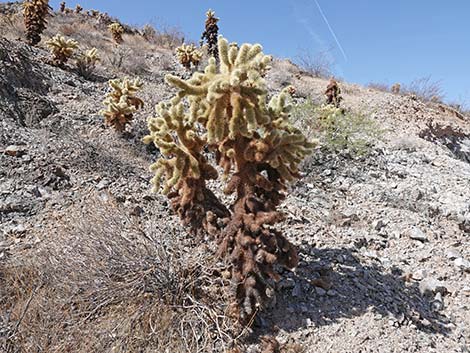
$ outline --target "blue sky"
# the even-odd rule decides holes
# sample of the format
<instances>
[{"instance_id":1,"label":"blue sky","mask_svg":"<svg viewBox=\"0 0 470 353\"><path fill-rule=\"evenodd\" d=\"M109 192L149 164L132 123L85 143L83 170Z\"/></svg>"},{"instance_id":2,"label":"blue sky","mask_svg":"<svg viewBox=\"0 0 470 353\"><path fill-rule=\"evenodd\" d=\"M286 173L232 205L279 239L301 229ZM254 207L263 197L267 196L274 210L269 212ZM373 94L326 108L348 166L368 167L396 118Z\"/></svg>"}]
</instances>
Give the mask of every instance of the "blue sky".
<instances>
[{"instance_id":1,"label":"blue sky","mask_svg":"<svg viewBox=\"0 0 470 353\"><path fill-rule=\"evenodd\" d=\"M163 1L149 0L117 1L109 0L83 0L79 1L67 1L67 6L72 7L78 2L86 9L94 8L111 14L130 24L141 25L148 23L177 26L192 40L198 40L202 31L205 11L209 8L214 9L220 18L220 32L231 41L244 42L259 42L264 46L265 52L279 57L294 58L304 49L313 53L328 50L335 63L335 73L350 82L365 84L372 82L381 82L392 84L396 82L407 83L417 78L431 75L433 80L441 82L448 101L460 100L470 104L470 0L381 0L317 0L325 17L322 16L315 0L286 0L282 1L252 0L224 0L167 0ZM57 9L60 0L52 0L51 5ZM328 26L327 21L335 34L337 42Z\"/></svg>"}]
</instances>

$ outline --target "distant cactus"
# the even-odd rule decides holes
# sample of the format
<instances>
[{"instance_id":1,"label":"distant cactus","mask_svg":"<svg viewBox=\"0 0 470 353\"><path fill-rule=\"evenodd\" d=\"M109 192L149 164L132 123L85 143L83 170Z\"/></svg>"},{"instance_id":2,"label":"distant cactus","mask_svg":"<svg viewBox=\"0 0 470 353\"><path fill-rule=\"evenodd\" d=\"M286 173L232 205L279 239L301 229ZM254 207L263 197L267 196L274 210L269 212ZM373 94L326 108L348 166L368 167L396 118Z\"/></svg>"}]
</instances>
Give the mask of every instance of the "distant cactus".
<instances>
[{"instance_id":1,"label":"distant cactus","mask_svg":"<svg viewBox=\"0 0 470 353\"><path fill-rule=\"evenodd\" d=\"M89 10L88 12L90 16L95 18L99 17L100 13L98 10L91 9L93 10Z\"/></svg>"},{"instance_id":2,"label":"distant cactus","mask_svg":"<svg viewBox=\"0 0 470 353\"><path fill-rule=\"evenodd\" d=\"M391 86L391 92L395 94L399 94L401 89L401 87L400 83L395 83L395 84Z\"/></svg>"},{"instance_id":3,"label":"distant cactus","mask_svg":"<svg viewBox=\"0 0 470 353\"><path fill-rule=\"evenodd\" d=\"M107 96L104 102L103 102L107 109L101 111L101 113L105 118L105 123L114 127L117 131L121 132L125 130L126 125L132 121L134 113L144 105L143 101L134 95L142 88L143 84L138 78L132 81L126 78L122 80L120 79L112 80L108 83L113 90Z\"/></svg>"},{"instance_id":4,"label":"distant cactus","mask_svg":"<svg viewBox=\"0 0 470 353\"><path fill-rule=\"evenodd\" d=\"M83 9L84 8L80 6L82 5L77 4L75 9L75 13L78 14L80 14L82 11Z\"/></svg>"},{"instance_id":5,"label":"distant cactus","mask_svg":"<svg viewBox=\"0 0 470 353\"><path fill-rule=\"evenodd\" d=\"M180 64L189 70L192 66L197 67L202 59L202 52L196 48L193 44L185 45L187 44L182 44L180 47L176 48L176 55Z\"/></svg>"},{"instance_id":6,"label":"distant cactus","mask_svg":"<svg viewBox=\"0 0 470 353\"><path fill-rule=\"evenodd\" d=\"M210 9L206 12L205 29L201 37L201 46L206 40L208 48L208 55L212 56L218 60L218 31L219 29L217 24L220 18L215 17L215 12Z\"/></svg>"},{"instance_id":7,"label":"distant cactus","mask_svg":"<svg viewBox=\"0 0 470 353\"><path fill-rule=\"evenodd\" d=\"M326 90L325 93L326 99L327 97L326 103L330 105L330 104L338 108L340 104L341 100L342 102L341 90L337 82L334 78L331 78L328 85Z\"/></svg>"},{"instance_id":8,"label":"distant cactus","mask_svg":"<svg viewBox=\"0 0 470 353\"><path fill-rule=\"evenodd\" d=\"M97 63L101 60L99 56L96 48L92 48L79 56L76 62L78 71L83 77L87 78L91 77L92 74L95 68Z\"/></svg>"},{"instance_id":9,"label":"distant cactus","mask_svg":"<svg viewBox=\"0 0 470 353\"><path fill-rule=\"evenodd\" d=\"M64 13L66 8L66 2L64 1L60 3L60 7L59 9L61 13Z\"/></svg>"},{"instance_id":10,"label":"distant cactus","mask_svg":"<svg viewBox=\"0 0 470 353\"><path fill-rule=\"evenodd\" d=\"M116 22L114 22L108 26L108 28L111 33L114 40L117 44L121 44L123 41L122 34L124 33L124 29L120 23Z\"/></svg>"},{"instance_id":11,"label":"distant cactus","mask_svg":"<svg viewBox=\"0 0 470 353\"><path fill-rule=\"evenodd\" d=\"M26 29L26 37L27 41L30 45L34 45L38 44L41 40L41 36L42 32L46 29L47 23L46 17L49 15L49 10L51 9L49 5L49 0L28 0L23 3L23 11L24 21Z\"/></svg>"},{"instance_id":12,"label":"distant cactus","mask_svg":"<svg viewBox=\"0 0 470 353\"><path fill-rule=\"evenodd\" d=\"M306 140L301 131L293 127L289 121L290 104L287 90L267 101L268 92L265 81L261 75L271 62L271 57L263 54L261 45L230 46L223 37L217 42L221 65L218 69L215 58L211 57L204 73L194 73L191 79L186 81L172 75L166 75L166 81L179 91L170 102L159 104L156 109L157 116L148 120L150 134L143 139L147 143L153 142L159 149L162 155L150 168L156 173L152 181L155 191L163 185L163 191L170 199L173 207L184 223L196 234L206 232L220 240L219 254L229 257L234 300L231 310L242 322L247 323L264 305L272 292L269 281L281 279L275 268L277 264L290 268L297 266L298 258L295 248L273 225L281 221L284 215L275 209L284 198L288 183L299 177L298 165L311 152L314 145ZM218 171L212 163L214 159L206 157L206 150L214 153L216 163L220 166L228 180L224 192L229 195L235 194L233 204L228 207L207 187L207 180L219 178Z\"/></svg>"},{"instance_id":13,"label":"distant cactus","mask_svg":"<svg viewBox=\"0 0 470 353\"><path fill-rule=\"evenodd\" d=\"M58 34L52 38L45 43L49 48L51 52L52 56L52 63L58 66L62 66L73 56L74 50L78 48L78 44L75 40L71 39L67 39L59 34Z\"/></svg>"}]
</instances>

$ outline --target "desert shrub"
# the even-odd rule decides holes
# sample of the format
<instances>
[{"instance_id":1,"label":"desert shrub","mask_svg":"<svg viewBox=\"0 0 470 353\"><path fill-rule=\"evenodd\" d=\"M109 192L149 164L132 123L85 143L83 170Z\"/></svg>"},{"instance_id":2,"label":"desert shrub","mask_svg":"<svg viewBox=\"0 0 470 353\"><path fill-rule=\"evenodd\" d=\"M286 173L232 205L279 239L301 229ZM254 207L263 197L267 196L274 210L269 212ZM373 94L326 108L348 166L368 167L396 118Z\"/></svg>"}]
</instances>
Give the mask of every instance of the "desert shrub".
<instances>
[{"instance_id":1,"label":"desert shrub","mask_svg":"<svg viewBox=\"0 0 470 353\"><path fill-rule=\"evenodd\" d=\"M150 42L154 42L156 40L157 36L157 32L155 28L152 25L148 24L147 24L142 28L141 33L141 34L144 38L145 39Z\"/></svg>"},{"instance_id":2,"label":"desert shrub","mask_svg":"<svg viewBox=\"0 0 470 353\"><path fill-rule=\"evenodd\" d=\"M323 105L317 106L311 100L307 100L294 106L292 113L293 119L295 126L305 133L307 137L317 136L319 140L321 147L327 151L332 153L347 152L353 155L361 156L368 153L372 144L383 136L384 131L380 129L375 121L366 115L347 112L332 105Z\"/></svg>"},{"instance_id":3,"label":"desert shrub","mask_svg":"<svg viewBox=\"0 0 470 353\"><path fill-rule=\"evenodd\" d=\"M218 47L217 43L218 39L218 31L219 29L217 24L220 18L215 17L215 12L210 9L206 12L205 29L201 37L201 47L205 41L207 44L207 51L210 56L212 56L218 60Z\"/></svg>"},{"instance_id":4,"label":"desert shrub","mask_svg":"<svg viewBox=\"0 0 470 353\"><path fill-rule=\"evenodd\" d=\"M124 29L122 25L116 21L108 26L108 28L112 36L115 43L120 44L123 42L122 34L124 33Z\"/></svg>"},{"instance_id":5,"label":"desert shrub","mask_svg":"<svg viewBox=\"0 0 470 353\"><path fill-rule=\"evenodd\" d=\"M46 17L49 15L50 8L48 0L28 0L23 3L23 11L24 21L26 29L26 37L27 41L30 45L34 45L38 44L41 40L41 36L42 32L46 29L47 23Z\"/></svg>"},{"instance_id":6,"label":"desert shrub","mask_svg":"<svg viewBox=\"0 0 470 353\"><path fill-rule=\"evenodd\" d=\"M210 275L214 269L209 252L203 248L191 248L173 228L150 222L143 223L128 215L128 211L118 204L95 197L66 209L48 236L27 252L0 262L0 318L8 318L0 339L0 351L5 353L56 352L227 352L231 341L233 325L224 313L225 305L222 288L225 282Z\"/></svg>"},{"instance_id":7,"label":"desert shrub","mask_svg":"<svg viewBox=\"0 0 470 353\"><path fill-rule=\"evenodd\" d=\"M288 93L284 91L267 102L267 88L263 78L272 58L263 54L261 45L231 45L221 36L217 42L221 67L217 66L215 58L211 57L204 73L194 73L191 79L186 81L172 75L166 75L166 82L178 90L177 95L169 102L159 104L156 109L157 116L148 121L150 134L143 140L147 143L153 142L159 149L162 155L150 168L156 173L152 181L156 191L163 187L163 193L168 196L175 211L195 235L209 234L219 240L219 254L230 259L230 266L226 271L232 280L233 298L229 312L245 323L249 322L272 296L273 292L272 282L281 278L274 268L279 265L289 268L297 266L298 257L294 247L273 225L283 220L283 215L276 208L285 196L287 183L299 177L298 165L304 157L310 153L314 145L306 140L302 133L289 123L290 106ZM220 178L214 162L221 167L227 182L224 192L228 195L234 195L234 202L228 207L207 187L207 181ZM216 159L208 158L206 151L213 153Z\"/></svg>"},{"instance_id":8,"label":"desert shrub","mask_svg":"<svg viewBox=\"0 0 470 353\"><path fill-rule=\"evenodd\" d=\"M375 90L383 92L387 92L389 91L389 87L387 84L378 82L371 82L367 84L367 87Z\"/></svg>"},{"instance_id":9,"label":"desert shrub","mask_svg":"<svg viewBox=\"0 0 470 353\"><path fill-rule=\"evenodd\" d=\"M420 99L424 101L438 102L442 102L444 98L443 90L441 86L441 82L432 80L431 75L426 77L420 78L414 80L408 85L402 86L402 91L404 94L413 95Z\"/></svg>"},{"instance_id":10,"label":"desert shrub","mask_svg":"<svg viewBox=\"0 0 470 353\"><path fill-rule=\"evenodd\" d=\"M59 34L58 34L52 38L45 43L50 49L52 56L52 63L58 66L62 66L73 56L74 50L78 48L78 44L75 40L71 39L67 39Z\"/></svg>"},{"instance_id":11,"label":"desert shrub","mask_svg":"<svg viewBox=\"0 0 470 353\"><path fill-rule=\"evenodd\" d=\"M180 64L188 70L193 66L197 68L199 64L202 59L202 52L198 49L192 44L183 44L175 50L176 56Z\"/></svg>"},{"instance_id":12,"label":"desert shrub","mask_svg":"<svg viewBox=\"0 0 470 353\"><path fill-rule=\"evenodd\" d=\"M80 75L86 78L90 78L92 75L96 67L96 64L101 60L99 56L96 47L86 51L79 56L76 61L77 69Z\"/></svg>"},{"instance_id":13,"label":"desert shrub","mask_svg":"<svg viewBox=\"0 0 470 353\"><path fill-rule=\"evenodd\" d=\"M328 51L324 51L314 54L313 54L306 50L302 50L300 54L297 57L296 62L300 67L304 71L314 77L321 78L326 78L332 76L332 68L334 63L330 58Z\"/></svg>"},{"instance_id":14,"label":"desert shrub","mask_svg":"<svg viewBox=\"0 0 470 353\"><path fill-rule=\"evenodd\" d=\"M143 84L139 79L131 80L127 79L118 79L109 81L109 84L112 90L106 97L103 103L107 108L101 112L105 119L105 123L114 127L117 131L121 132L125 130L126 125L132 121L134 113L139 109L143 107L144 103L140 98L136 97L136 93L142 88Z\"/></svg>"}]
</instances>

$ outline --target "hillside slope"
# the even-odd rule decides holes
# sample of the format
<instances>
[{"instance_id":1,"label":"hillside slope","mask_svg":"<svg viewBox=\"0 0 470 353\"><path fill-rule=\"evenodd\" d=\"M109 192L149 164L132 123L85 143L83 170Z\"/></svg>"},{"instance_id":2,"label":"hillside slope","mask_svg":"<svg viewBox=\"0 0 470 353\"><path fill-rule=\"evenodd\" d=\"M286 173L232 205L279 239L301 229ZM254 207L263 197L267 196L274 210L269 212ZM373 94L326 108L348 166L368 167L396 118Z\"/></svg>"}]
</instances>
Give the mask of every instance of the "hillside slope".
<instances>
[{"instance_id":1,"label":"hillside slope","mask_svg":"<svg viewBox=\"0 0 470 353\"><path fill-rule=\"evenodd\" d=\"M161 243L166 252L173 237L180 238L183 256L172 260L179 262L193 255L194 240L189 238L163 196L150 193L151 172L147 169L159 152L141 143L146 132L146 118L153 113L155 104L172 96L164 80L164 74L188 75L174 61L171 50L145 41L137 34L126 37L123 45L117 49L111 42L109 34L81 19L80 26L90 28L90 45L99 47L105 57L93 80L85 80L76 73L71 65L63 69L48 65L44 59L48 54L43 47L32 48L10 35L0 40L0 276L7 285L0 287L0 341L13 332L16 343L21 351L81 351L138 352L156 349L144 343L152 335L136 338L138 327L119 329L119 317L126 306L145 304L120 300L99 302L91 300L84 321L73 315L73 306L81 307L82 303L62 304L71 310L66 324L59 324L64 317L51 312L49 318L42 316L49 296L57 295L59 273L37 275L27 268L61 268L64 283L78 283L71 291L74 296L86 290L84 272L103 268L110 274L96 279L105 283L124 264L112 261L120 255L98 237L123 238L129 249L138 249L145 237ZM272 308L261 315L254 328L254 335L274 334L285 347L296 347L307 352L465 352L470 348L470 120L443 104L423 103L414 97L389 94L342 82L345 110L370 115L386 133L366 157L353 157L346 153L332 154L319 149L303 165L303 178L293 186L281 209L288 215L282 231L299 247L301 262L295 272L286 272L278 285L277 299ZM99 113L110 79L124 75L141 78L145 85L140 96L145 102L145 108L138 112L128 132L122 135L105 126ZM273 94L291 83L297 88L296 104L306 100L321 101L328 81L311 77L286 60L276 60L266 79ZM224 349L215 338L211 349L197 339L192 346L184 342L166 346L168 352ZM61 29L73 20L58 14L51 22L51 27ZM164 256L159 266L173 267ZM61 265L53 262L65 255L69 257ZM62 337L51 335L54 330L66 332ZM113 65L117 56L124 61L119 65ZM92 259L97 262L86 266L83 261ZM79 333L92 337L86 343ZM174 316L175 322L180 325L181 316ZM256 351L255 345L245 349Z\"/></svg>"}]
</instances>

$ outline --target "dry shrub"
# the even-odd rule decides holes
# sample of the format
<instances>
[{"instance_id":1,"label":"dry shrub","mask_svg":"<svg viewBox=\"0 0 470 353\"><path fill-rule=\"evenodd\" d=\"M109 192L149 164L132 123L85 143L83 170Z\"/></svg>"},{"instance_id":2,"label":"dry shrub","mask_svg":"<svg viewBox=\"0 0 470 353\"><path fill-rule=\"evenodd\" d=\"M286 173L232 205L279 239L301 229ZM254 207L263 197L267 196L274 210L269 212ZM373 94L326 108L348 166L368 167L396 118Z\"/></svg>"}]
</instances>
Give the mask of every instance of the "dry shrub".
<instances>
[{"instance_id":1,"label":"dry shrub","mask_svg":"<svg viewBox=\"0 0 470 353\"><path fill-rule=\"evenodd\" d=\"M16 13L11 14L2 14L0 17L0 36L5 37L9 39L17 39L23 37L25 31L25 27L22 16Z\"/></svg>"},{"instance_id":2,"label":"dry shrub","mask_svg":"<svg viewBox=\"0 0 470 353\"><path fill-rule=\"evenodd\" d=\"M63 213L54 224L46 239L28 252L14 256L0 265L0 317L8 318L6 334L0 338L0 351L5 352L163 352L219 352L229 349L232 327L224 314L223 279L213 279L214 264L209 264L207 259L208 251L185 246L174 230L161 224L140 225L116 204L93 199Z\"/></svg>"},{"instance_id":3,"label":"dry shrub","mask_svg":"<svg viewBox=\"0 0 470 353\"><path fill-rule=\"evenodd\" d=\"M371 82L367 84L367 86L368 88L383 92L389 92L389 88L388 84L377 82Z\"/></svg>"},{"instance_id":4,"label":"dry shrub","mask_svg":"<svg viewBox=\"0 0 470 353\"><path fill-rule=\"evenodd\" d=\"M300 54L297 57L297 63L302 70L314 77L321 78L326 78L332 76L332 68L334 64L329 53L329 50L323 51L313 54L307 50L302 50Z\"/></svg>"},{"instance_id":5,"label":"dry shrub","mask_svg":"<svg viewBox=\"0 0 470 353\"><path fill-rule=\"evenodd\" d=\"M402 93L410 95L414 95L418 98L424 101L438 102L442 102L444 98L444 94L441 85L441 81L436 81L432 80L431 75L426 77L416 79L406 86L402 87Z\"/></svg>"}]
</instances>

